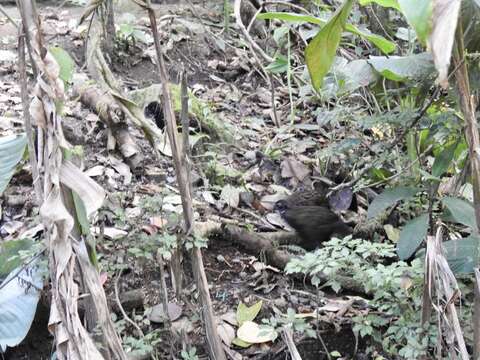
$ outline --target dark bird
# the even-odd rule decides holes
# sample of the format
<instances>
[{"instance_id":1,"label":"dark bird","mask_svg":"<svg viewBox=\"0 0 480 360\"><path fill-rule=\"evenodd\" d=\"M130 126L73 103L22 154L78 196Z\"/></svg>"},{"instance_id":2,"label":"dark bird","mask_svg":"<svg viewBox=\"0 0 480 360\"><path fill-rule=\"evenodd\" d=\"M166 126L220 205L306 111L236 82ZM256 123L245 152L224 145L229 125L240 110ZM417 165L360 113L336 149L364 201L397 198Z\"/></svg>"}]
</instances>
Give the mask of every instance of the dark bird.
<instances>
[{"instance_id":1,"label":"dark bird","mask_svg":"<svg viewBox=\"0 0 480 360\"><path fill-rule=\"evenodd\" d=\"M324 190L315 189L313 190L303 190L295 192L285 199L285 202L288 208L294 207L303 206L318 206L329 207L329 202L327 197L327 193L328 189Z\"/></svg>"},{"instance_id":2,"label":"dark bird","mask_svg":"<svg viewBox=\"0 0 480 360\"><path fill-rule=\"evenodd\" d=\"M343 237L352 234L353 229L344 222L333 212L329 208L322 206L290 206L286 200L281 200L275 203L274 210L279 212L282 217L291 227L295 229L301 239L300 245L307 250L313 250L318 247L324 242L329 240L333 236Z\"/></svg>"}]
</instances>

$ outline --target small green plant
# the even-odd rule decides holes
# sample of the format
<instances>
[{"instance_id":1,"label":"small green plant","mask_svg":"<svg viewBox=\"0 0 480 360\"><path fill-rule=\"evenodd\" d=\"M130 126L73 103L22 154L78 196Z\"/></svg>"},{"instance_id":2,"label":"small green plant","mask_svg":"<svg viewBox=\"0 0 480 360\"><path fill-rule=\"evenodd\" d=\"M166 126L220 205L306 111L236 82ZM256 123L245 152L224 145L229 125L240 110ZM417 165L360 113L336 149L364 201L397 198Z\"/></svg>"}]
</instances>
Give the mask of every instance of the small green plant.
<instances>
[{"instance_id":1,"label":"small green plant","mask_svg":"<svg viewBox=\"0 0 480 360\"><path fill-rule=\"evenodd\" d=\"M423 263L420 259L416 259L409 264L402 261L392 263L392 259L396 256L394 246L386 243L372 243L364 240L348 237L342 240L335 238L324 244L323 248L291 260L287 265L286 269L287 273L299 272L310 276L314 285L319 287L320 283L319 273L326 275L330 280L322 286L331 286L336 292L342 288L338 280L340 275L351 277L364 287L366 293L372 294L373 299L369 301L368 311L353 318L353 331L363 337L369 337L382 347L382 351L390 355L411 359L427 356L436 343L436 327L432 324L428 324L422 329L420 320L423 285Z\"/></svg>"},{"instance_id":2,"label":"small green plant","mask_svg":"<svg viewBox=\"0 0 480 360\"><path fill-rule=\"evenodd\" d=\"M120 25L118 27L117 31L117 35L118 39L126 44L131 42L134 46L137 40L145 44L148 44L152 42L151 36L146 33L138 28L135 24L136 19L134 15L129 13L123 13L119 20Z\"/></svg>"},{"instance_id":3,"label":"small green plant","mask_svg":"<svg viewBox=\"0 0 480 360\"><path fill-rule=\"evenodd\" d=\"M290 325L294 331L300 334L305 334L309 337L316 338L316 332L308 322L303 318L297 316L296 312L291 308L287 308L287 315L273 316L268 319L262 319L263 323L272 327L276 329L285 325Z\"/></svg>"},{"instance_id":4,"label":"small green plant","mask_svg":"<svg viewBox=\"0 0 480 360\"><path fill-rule=\"evenodd\" d=\"M193 347L188 350L182 350L181 355L183 360L198 360L199 358L197 354L196 353L196 347Z\"/></svg>"},{"instance_id":5,"label":"small green plant","mask_svg":"<svg viewBox=\"0 0 480 360\"><path fill-rule=\"evenodd\" d=\"M194 247L201 249L202 248L207 248L208 246L208 239L196 235L188 237L185 243L185 249L190 250Z\"/></svg>"}]
</instances>

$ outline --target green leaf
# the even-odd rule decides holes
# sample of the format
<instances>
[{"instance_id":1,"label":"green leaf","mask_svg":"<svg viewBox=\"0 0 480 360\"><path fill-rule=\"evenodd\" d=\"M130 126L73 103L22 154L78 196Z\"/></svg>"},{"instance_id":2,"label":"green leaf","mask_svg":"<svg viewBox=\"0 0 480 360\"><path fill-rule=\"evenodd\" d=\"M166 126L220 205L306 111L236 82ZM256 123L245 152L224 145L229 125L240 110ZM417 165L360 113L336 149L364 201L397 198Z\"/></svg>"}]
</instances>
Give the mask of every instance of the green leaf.
<instances>
[{"instance_id":1,"label":"green leaf","mask_svg":"<svg viewBox=\"0 0 480 360\"><path fill-rule=\"evenodd\" d=\"M246 305L242 303L240 303L237 309L237 313L236 316L239 327L246 321L253 321L258 314L264 302L261 300L249 307Z\"/></svg>"},{"instance_id":2,"label":"green leaf","mask_svg":"<svg viewBox=\"0 0 480 360\"><path fill-rule=\"evenodd\" d=\"M387 189L381 194L374 198L372 202L369 207L367 217L369 219L374 217L381 213L384 210L398 201L408 199L412 197L422 189L411 187L397 187L395 188Z\"/></svg>"},{"instance_id":3,"label":"green leaf","mask_svg":"<svg viewBox=\"0 0 480 360\"><path fill-rule=\"evenodd\" d=\"M301 23L306 22L318 25L323 28L327 23L325 20L311 16L292 13L274 12L264 13L257 16L257 18L265 20L271 20L273 19L286 21L292 23ZM369 41L381 50L384 54L389 54L396 49L396 44L379 35L373 34L367 31L358 29L357 27L351 24L346 24L344 29L341 29L357 35Z\"/></svg>"},{"instance_id":4,"label":"green leaf","mask_svg":"<svg viewBox=\"0 0 480 360\"><path fill-rule=\"evenodd\" d=\"M404 57L396 56L387 57L379 56L372 56L368 61L374 68L378 72L384 77L390 80L397 81L404 81L410 79L417 79L426 77L430 75L434 72L434 67L431 54L427 53L422 53Z\"/></svg>"},{"instance_id":5,"label":"green leaf","mask_svg":"<svg viewBox=\"0 0 480 360\"><path fill-rule=\"evenodd\" d=\"M287 71L288 67L288 61L286 57L280 54L276 56L275 55L274 61L268 65L265 69L270 72L274 74L284 73Z\"/></svg>"},{"instance_id":6,"label":"green leaf","mask_svg":"<svg viewBox=\"0 0 480 360\"><path fill-rule=\"evenodd\" d=\"M59 77L62 79L65 84L71 83L73 77L73 73L75 64L69 53L62 48L53 46L49 50L57 62L60 68L60 73Z\"/></svg>"},{"instance_id":7,"label":"green leaf","mask_svg":"<svg viewBox=\"0 0 480 360\"><path fill-rule=\"evenodd\" d=\"M423 45L425 46L427 42L427 39L430 34L431 29L432 15L433 6L431 0L397 0L400 7L400 10L407 20L408 23L414 28L418 38Z\"/></svg>"},{"instance_id":8,"label":"green leaf","mask_svg":"<svg viewBox=\"0 0 480 360\"><path fill-rule=\"evenodd\" d=\"M25 148L27 140L25 134L17 136L13 135L0 138L0 195L4 192L10 180L13 175L15 168L22 158Z\"/></svg>"},{"instance_id":9,"label":"green leaf","mask_svg":"<svg viewBox=\"0 0 480 360\"><path fill-rule=\"evenodd\" d=\"M452 271L457 274L460 273L473 273L474 268L479 267L480 251L479 253L480 243L480 238L476 235L470 235L472 236L458 240L453 240L444 242L443 245L445 252L446 258Z\"/></svg>"},{"instance_id":10,"label":"green leaf","mask_svg":"<svg viewBox=\"0 0 480 360\"><path fill-rule=\"evenodd\" d=\"M13 347L19 344L26 336L34 319L35 314L43 285L43 281L40 269L36 265L37 260L24 269L19 268L20 271L14 270L5 280L0 286L0 350L4 351L7 347Z\"/></svg>"},{"instance_id":11,"label":"green leaf","mask_svg":"<svg viewBox=\"0 0 480 360\"><path fill-rule=\"evenodd\" d=\"M346 31L350 32L370 41L373 44L385 54L389 54L396 50L396 44L390 41L379 35L370 33L369 31L361 30L351 24L347 24L345 28Z\"/></svg>"},{"instance_id":12,"label":"green leaf","mask_svg":"<svg viewBox=\"0 0 480 360\"><path fill-rule=\"evenodd\" d=\"M457 222L470 227L473 231L477 231L477 227L474 208L472 204L465 200L451 197L447 197L442 199L442 203L447 207L450 212L453 219Z\"/></svg>"},{"instance_id":13,"label":"green leaf","mask_svg":"<svg viewBox=\"0 0 480 360\"><path fill-rule=\"evenodd\" d=\"M0 243L0 279L4 278L12 271L16 268L20 266L22 260L18 257L19 251L28 249L32 246L33 242L31 239L22 239L16 240L7 241Z\"/></svg>"},{"instance_id":14,"label":"green leaf","mask_svg":"<svg viewBox=\"0 0 480 360\"><path fill-rule=\"evenodd\" d=\"M372 3L375 3L383 7L388 7L393 8L399 11L400 11L400 7L397 0L359 0L359 4L362 6L364 6L368 5Z\"/></svg>"},{"instance_id":15,"label":"green leaf","mask_svg":"<svg viewBox=\"0 0 480 360\"><path fill-rule=\"evenodd\" d=\"M345 27L345 24L354 0L346 0L343 5L339 8L327 23L309 43L305 50L305 58L312 82L313 87L318 90L322 87L323 79L333 63L337 49L341 39L341 35Z\"/></svg>"},{"instance_id":16,"label":"green leaf","mask_svg":"<svg viewBox=\"0 0 480 360\"><path fill-rule=\"evenodd\" d=\"M257 15L257 19L266 20L279 20L286 21L292 23L302 23L307 22L323 26L327 23L326 21L312 16L296 14L297 13L277 12L269 12L267 13L262 13Z\"/></svg>"},{"instance_id":17,"label":"green leaf","mask_svg":"<svg viewBox=\"0 0 480 360\"><path fill-rule=\"evenodd\" d=\"M397 253L400 259L403 260L410 258L423 241L427 233L428 229L428 225L429 219L428 214L423 214L409 221L404 227L401 232L399 241L397 245Z\"/></svg>"},{"instance_id":18,"label":"green leaf","mask_svg":"<svg viewBox=\"0 0 480 360\"><path fill-rule=\"evenodd\" d=\"M253 344L244 341L236 337L233 341L232 339L232 344L233 344L239 347L243 348L247 348L251 346Z\"/></svg>"},{"instance_id":19,"label":"green leaf","mask_svg":"<svg viewBox=\"0 0 480 360\"><path fill-rule=\"evenodd\" d=\"M432 166L432 175L435 177L441 177L449 168L455 153L456 147L457 149L458 141L443 150L441 153L437 155L434 162Z\"/></svg>"}]
</instances>

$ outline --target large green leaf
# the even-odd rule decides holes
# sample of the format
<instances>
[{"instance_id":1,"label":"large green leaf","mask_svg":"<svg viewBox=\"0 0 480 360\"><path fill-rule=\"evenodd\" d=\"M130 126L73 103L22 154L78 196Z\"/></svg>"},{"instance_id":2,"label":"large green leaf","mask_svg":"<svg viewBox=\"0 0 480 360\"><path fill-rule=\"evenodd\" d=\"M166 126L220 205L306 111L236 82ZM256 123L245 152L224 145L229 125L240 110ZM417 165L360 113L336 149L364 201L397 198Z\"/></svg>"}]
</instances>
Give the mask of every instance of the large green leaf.
<instances>
[{"instance_id":1,"label":"large green leaf","mask_svg":"<svg viewBox=\"0 0 480 360\"><path fill-rule=\"evenodd\" d=\"M74 62L69 53L62 48L54 46L49 49L49 50L57 62L60 68L60 72L59 77L63 80L65 84L71 83L73 76L74 66Z\"/></svg>"},{"instance_id":2,"label":"large green leaf","mask_svg":"<svg viewBox=\"0 0 480 360\"><path fill-rule=\"evenodd\" d=\"M452 218L457 222L470 227L472 230L476 231L477 227L474 208L470 202L459 198L447 197L442 199L443 204L447 207L449 211Z\"/></svg>"},{"instance_id":3,"label":"large green leaf","mask_svg":"<svg viewBox=\"0 0 480 360\"><path fill-rule=\"evenodd\" d=\"M428 225L429 219L428 214L422 214L408 222L401 231L400 238L397 245L397 253L400 259L403 260L410 258L413 255L424 239L427 233L428 229Z\"/></svg>"},{"instance_id":4,"label":"large green leaf","mask_svg":"<svg viewBox=\"0 0 480 360\"><path fill-rule=\"evenodd\" d=\"M393 8L400 11L400 7L397 0L359 0L359 4L362 6L365 6L372 3L375 3L383 7L388 7Z\"/></svg>"},{"instance_id":5,"label":"large green leaf","mask_svg":"<svg viewBox=\"0 0 480 360\"><path fill-rule=\"evenodd\" d=\"M424 45L426 45L428 36L429 36L431 30L432 14L433 7L432 0L397 0L400 7L400 10L407 20L410 25L414 28L418 38L422 43Z\"/></svg>"},{"instance_id":6,"label":"large green leaf","mask_svg":"<svg viewBox=\"0 0 480 360\"><path fill-rule=\"evenodd\" d=\"M13 347L17 345L24 339L28 332L33 321L41 291L43 287L43 283L40 271L34 264L20 271L14 270L10 274L2 284L0 291L0 352L4 351L8 347ZM13 276L19 277L10 281Z\"/></svg>"},{"instance_id":7,"label":"large green leaf","mask_svg":"<svg viewBox=\"0 0 480 360\"><path fill-rule=\"evenodd\" d=\"M479 250L480 244L480 238L476 235L471 235L469 237L457 240L446 241L443 244L447 260L451 269L455 273L473 273L474 268L479 267L480 254Z\"/></svg>"},{"instance_id":8,"label":"large green leaf","mask_svg":"<svg viewBox=\"0 0 480 360\"><path fill-rule=\"evenodd\" d=\"M387 189L381 194L375 197L369 207L368 211L367 218L372 218L378 215L384 210L390 206L394 205L397 201L404 200L408 199L412 197L422 189L411 187L397 187L395 188Z\"/></svg>"},{"instance_id":9,"label":"large green leaf","mask_svg":"<svg viewBox=\"0 0 480 360\"><path fill-rule=\"evenodd\" d=\"M456 142L450 145L441 151L435 158L435 160L432 166L432 175L435 177L441 177L449 168L455 153L458 143Z\"/></svg>"},{"instance_id":10,"label":"large green leaf","mask_svg":"<svg viewBox=\"0 0 480 360\"><path fill-rule=\"evenodd\" d=\"M26 141L26 136L23 134L18 136L6 136L0 138L0 195L4 192L14 172L16 166L22 158L25 149Z\"/></svg>"},{"instance_id":11,"label":"large green leaf","mask_svg":"<svg viewBox=\"0 0 480 360\"><path fill-rule=\"evenodd\" d=\"M338 46L340 42L342 33L345 27L346 21L353 3L353 0L346 0L343 5L339 8L327 23L309 43L305 50L305 58L312 82L313 87L318 90L322 87L323 79L333 63Z\"/></svg>"},{"instance_id":12,"label":"large green leaf","mask_svg":"<svg viewBox=\"0 0 480 360\"><path fill-rule=\"evenodd\" d=\"M396 50L396 44L390 41L379 35L370 33L369 31L359 29L353 25L347 23L345 30L361 37L368 40L378 48L385 54L389 54Z\"/></svg>"},{"instance_id":13,"label":"large green leaf","mask_svg":"<svg viewBox=\"0 0 480 360\"><path fill-rule=\"evenodd\" d=\"M431 54L427 53L422 53L414 55L402 57L398 56L385 57L381 56L372 56L368 61L381 75L390 80L399 81L404 81L410 79L418 79L427 77L435 71Z\"/></svg>"},{"instance_id":14,"label":"large green leaf","mask_svg":"<svg viewBox=\"0 0 480 360\"><path fill-rule=\"evenodd\" d=\"M301 23L306 22L318 25L322 27L326 25L328 21L311 16L292 13L278 12L270 12L257 15L257 18L265 20L271 20L273 19L285 21L292 23ZM351 24L345 24L344 30L357 35L369 41L382 51L385 54L391 54L396 48L396 44L379 35L373 34L366 30L361 30Z\"/></svg>"}]
</instances>

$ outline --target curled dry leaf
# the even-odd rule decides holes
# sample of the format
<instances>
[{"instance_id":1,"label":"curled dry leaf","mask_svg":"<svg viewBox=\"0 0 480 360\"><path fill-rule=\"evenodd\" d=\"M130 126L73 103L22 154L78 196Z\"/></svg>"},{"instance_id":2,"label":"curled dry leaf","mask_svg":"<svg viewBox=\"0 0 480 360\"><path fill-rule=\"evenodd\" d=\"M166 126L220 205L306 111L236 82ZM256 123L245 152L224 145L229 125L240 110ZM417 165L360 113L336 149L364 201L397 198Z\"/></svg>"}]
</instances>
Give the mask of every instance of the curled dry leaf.
<instances>
[{"instance_id":1,"label":"curled dry leaf","mask_svg":"<svg viewBox=\"0 0 480 360\"><path fill-rule=\"evenodd\" d=\"M35 96L36 97L33 97L30 103L29 111L32 118L32 123L37 126L41 128L45 129L46 125L46 122L45 113L43 110L43 105L39 98Z\"/></svg>"},{"instance_id":2,"label":"curled dry leaf","mask_svg":"<svg viewBox=\"0 0 480 360\"><path fill-rule=\"evenodd\" d=\"M433 3L432 30L428 41L428 45L433 55L435 66L438 72L437 82L445 89L448 87L448 72L457 24L458 16L460 10L461 2L460 0L434 0Z\"/></svg>"},{"instance_id":3,"label":"curled dry leaf","mask_svg":"<svg viewBox=\"0 0 480 360\"><path fill-rule=\"evenodd\" d=\"M232 344L232 342L235 338L235 329L229 324L225 322L220 323L222 324L217 325L217 331L223 343L230 347Z\"/></svg>"}]
</instances>

